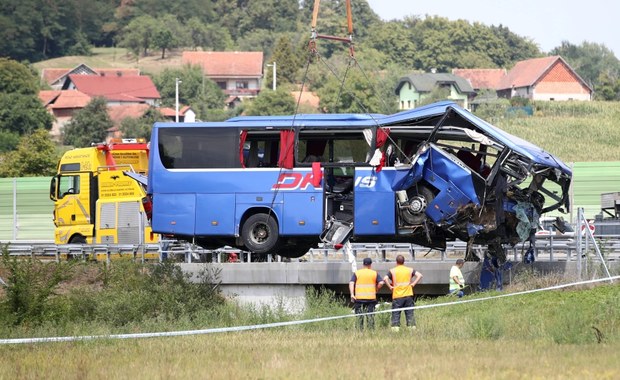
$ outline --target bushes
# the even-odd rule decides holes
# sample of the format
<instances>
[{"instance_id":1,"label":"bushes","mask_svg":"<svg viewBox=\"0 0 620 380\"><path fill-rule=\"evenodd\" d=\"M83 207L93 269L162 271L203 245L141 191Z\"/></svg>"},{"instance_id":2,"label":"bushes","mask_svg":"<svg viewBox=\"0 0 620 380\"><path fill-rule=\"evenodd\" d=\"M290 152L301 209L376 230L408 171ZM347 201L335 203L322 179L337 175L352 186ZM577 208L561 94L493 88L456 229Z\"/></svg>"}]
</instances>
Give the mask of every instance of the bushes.
<instances>
[{"instance_id":1,"label":"bushes","mask_svg":"<svg viewBox=\"0 0 620 380\"><path fill-rule=\"evenodd\" d=\"M30 258L22 259L15 257L10 257L7 248L3 247L0 265L6 274L5 299L0 302L0 323L16 325L29 324L37 324L43 321L50 308L50 299L54 294L61 282L66 279L70 270L70 264L46 263Z\"/></svg>"},{"instance_id":2,"label":"bushes","mask_svg":"<svg viewBox=\"0 0 620 380\"><path fill-rule=\"evenodd\" d=\"M192 283L176 264L166 262L159 264L141 265L128 260L114 261L110 267L100 263L46 263L36 260L10 257L5 248L1 264L8 284L4 297L0 298L0 322L23 326L44 323L58 327L73 324L97 323L112 327L120 327L142 322L150 319L162 322L171 322L179 318L193 319L225 301L220 295L217 280L219 273L206 266L199 275L196 283Z\"/></svg>"}]
</instances>

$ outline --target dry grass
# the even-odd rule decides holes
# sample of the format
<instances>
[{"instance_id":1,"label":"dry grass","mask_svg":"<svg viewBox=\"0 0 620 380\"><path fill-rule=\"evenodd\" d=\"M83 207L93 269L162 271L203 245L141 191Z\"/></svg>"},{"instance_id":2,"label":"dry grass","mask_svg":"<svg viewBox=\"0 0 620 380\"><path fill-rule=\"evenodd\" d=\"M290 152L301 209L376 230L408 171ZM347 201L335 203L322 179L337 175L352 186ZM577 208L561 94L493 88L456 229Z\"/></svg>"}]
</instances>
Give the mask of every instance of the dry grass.
<instances>
[{"instance_id":1,"label":"dry grass","mask_svg":"<svg viewBox=\"0 0 620 380\"><path fill-rule=\"evenodd\" d=\"M181 57L182 50L174 50L166 53L166 59L161 59L160 52L152 52L148 56L137 59L124 48L94 48L92 56L69 56L52 59L32 64L36 69L40 70L44 68L72 68L83 63L92 68L139 68L143 74L158 74L166 68L173 68L182 66Z\"/></svg>"},{"instance_id":2,"label":"dry grass","mask_svg":"<svg viewBox=\"0 0 620 380\"><path fill-rule=\"evenodd\" d=\"M392 333L383 329L374 333L334 332L328 333L291 330L272 330L179 338L38 345L0 348L0 378L27 378L104 379L125 378L146 379L159 378L172 379L199 378L222 379L242 378L259 379L345 379L366 377L436 379L457 377L467 379L528 379L532 378L577 379L591 378L612 379L620 377L620 362L616 357L620 344L558 345L550 342L498 341L476 340L462 341L438 340L432 337L421 337L408 333Z\"/></svg>"}]
</instances>

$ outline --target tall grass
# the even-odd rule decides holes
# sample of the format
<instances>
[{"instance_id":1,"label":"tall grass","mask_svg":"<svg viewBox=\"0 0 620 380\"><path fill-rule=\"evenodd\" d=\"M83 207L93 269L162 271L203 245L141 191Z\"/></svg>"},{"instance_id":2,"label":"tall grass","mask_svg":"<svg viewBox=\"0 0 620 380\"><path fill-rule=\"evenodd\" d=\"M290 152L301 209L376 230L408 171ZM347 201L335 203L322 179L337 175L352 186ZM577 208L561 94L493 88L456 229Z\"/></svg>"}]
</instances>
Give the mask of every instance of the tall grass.
<instances>
[{"instance_id":1,"label":"tall grass","mask_svg":"<svg viewBox=\"0 0 620 380\"><path fill-rule=\"evenodd\" d=\"M584 102L571 101L567 102L534 102L535 111L533 116L506 117L501 109L494 109L493 115L486 115L493 124L506 131L541 147L567 162L612 161L620 161L620 155L620 129L618 123L620 119L620 102Z\"/></svg>"},{"instance_id":2,"label":"tall grass","mask_svg":"<svg viewBox=\"0 0 620 380\"><path fill-rule=\"evenodd\" d=\"M43 264L28 260L16 260L5 254L0 266L9 286L0 296L0 337L47 336L62 334L104 334L126 332L140 332L248 325L331 316L351 316L326 322L306 324L288 329L330 333L340 331L355 331L355 317L348 302L325 288L308 288L306 308L301 315L288 312L283 301L279 307L243 306L225 299L219 294L218 273L206 264L197 283L192 283L174 263L144 265L124 260L114 261L110 267L101 263ZM441 339L512 340L539 340L559 343L586 344L601 341L620 341L620 286L600 286L599 287L547 292L461 304L451 297L421 298L415 304L429 307L415 311L419 337ZM510 292L551 286L571 280L559 274L542 274L529 270L520 270L506 291ZM388 331L390 317L389 304L380 304L378 309L387 311L375 316L376 332ZM496 292L472 294L469 299L488 297Z\"/></svg>"}]
</instances>

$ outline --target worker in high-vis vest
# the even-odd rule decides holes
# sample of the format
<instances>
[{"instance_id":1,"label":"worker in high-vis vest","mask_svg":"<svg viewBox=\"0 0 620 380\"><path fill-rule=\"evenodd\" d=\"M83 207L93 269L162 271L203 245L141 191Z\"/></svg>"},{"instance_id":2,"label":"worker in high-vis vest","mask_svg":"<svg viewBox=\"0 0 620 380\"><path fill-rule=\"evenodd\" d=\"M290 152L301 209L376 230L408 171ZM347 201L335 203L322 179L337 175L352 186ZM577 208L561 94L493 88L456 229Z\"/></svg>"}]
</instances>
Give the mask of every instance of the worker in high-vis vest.
<instances>
[{"instance_id":1,"label":"worker in high-vis vest","mask_svg":"<svg viewBox=\"0 0 620 380\"><path fill-rule=\"evenodd\" d=\"M356 314L369 313L374 313L377 302L377 291L383 286L383 282L377 272L371 268L372 262L371 258L366 258L362 261L364 267L353 274L349 283L349 288L352 302L354 302L354 309ZM368 328L374 330L374 314L365 315ZM364 315L359 315L357 319L358 329L364 330Z\"/></svg>"},{"instance_id":2,"label":"worker in high-vis vest","mask_svg":"<svg viewBox=\"0 0 620 380\"><path fill-rule=\"evenodd\" d=\"M422 273L404 265L405 260L403 255L397 255L396 260L397 266L391 269L384 279L385 284L392 290L392 310L406 308L404 311L405 314L406 324L409 329L415 329L416 325L413 308L414 306L414 295L413 288L423 277ZM394 331L398 331L400 327L401 310L392 311L391 328Z\"/></svg>"}]
</instances>

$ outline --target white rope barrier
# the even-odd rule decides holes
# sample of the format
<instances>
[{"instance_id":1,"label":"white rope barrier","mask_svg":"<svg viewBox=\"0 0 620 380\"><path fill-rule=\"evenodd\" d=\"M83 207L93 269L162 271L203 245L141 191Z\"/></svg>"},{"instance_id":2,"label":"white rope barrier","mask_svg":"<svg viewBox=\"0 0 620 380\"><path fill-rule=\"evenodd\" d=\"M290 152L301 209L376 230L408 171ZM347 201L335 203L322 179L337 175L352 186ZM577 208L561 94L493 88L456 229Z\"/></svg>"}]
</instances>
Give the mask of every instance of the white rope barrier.
<instances>
[{"instance_id":1,"label":"white rope barrier","mask_svg":"<svg viewBox=\"0 0 620 380\"><path fill-rule=\"evenodd\" d=\"M599 279L589 280L524 291L497 295L483 298L471 299L443 303L377 311L370 313L341 315L302 320L288 321L254 325L238 326L192 330L163 332L99 335L55 337L20 338L10 339L0 339L0 345L62 342L85 341L101 339L130 339L183 336L233 332L299 325L356 317L373 314L390 313L394 311L402 311L412 309L418 310L438 307L455 306L461 304L470 303L523 295L546 291L555 290L582 285L592 284L605 281L612 281L620 279L620 276L612 276Z\"/></svg>"}]
</instances>

